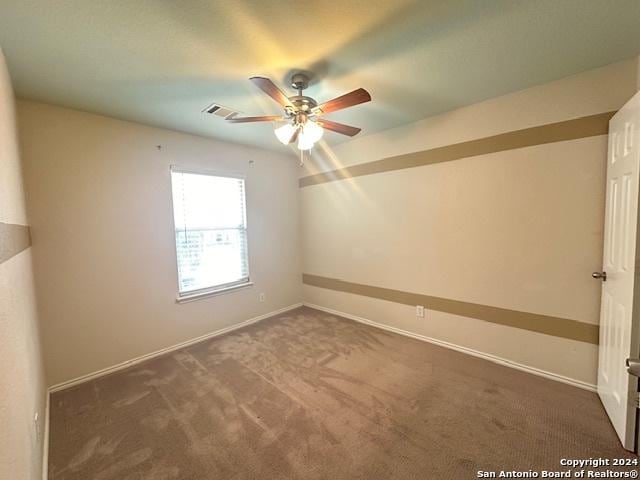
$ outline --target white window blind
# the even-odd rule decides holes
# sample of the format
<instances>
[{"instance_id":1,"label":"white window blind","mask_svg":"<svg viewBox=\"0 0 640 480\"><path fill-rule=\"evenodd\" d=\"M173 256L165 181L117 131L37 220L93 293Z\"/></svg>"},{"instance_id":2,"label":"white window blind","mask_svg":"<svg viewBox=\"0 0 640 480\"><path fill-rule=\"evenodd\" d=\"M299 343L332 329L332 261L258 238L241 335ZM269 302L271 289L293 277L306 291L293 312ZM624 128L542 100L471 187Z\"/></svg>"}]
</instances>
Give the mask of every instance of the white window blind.
<instances>
[{"instance_id":1,"label":"white window blind","mask_svg":"<svg viewBox=\"0 0 640 480\"><path fill-rule=\"evenodd\" d=\"M244 179L181 170L173 168L171 173L179 286L179 294L184 295L217 290L249 282L249 278Z\"/></svg>"}]
</instances>

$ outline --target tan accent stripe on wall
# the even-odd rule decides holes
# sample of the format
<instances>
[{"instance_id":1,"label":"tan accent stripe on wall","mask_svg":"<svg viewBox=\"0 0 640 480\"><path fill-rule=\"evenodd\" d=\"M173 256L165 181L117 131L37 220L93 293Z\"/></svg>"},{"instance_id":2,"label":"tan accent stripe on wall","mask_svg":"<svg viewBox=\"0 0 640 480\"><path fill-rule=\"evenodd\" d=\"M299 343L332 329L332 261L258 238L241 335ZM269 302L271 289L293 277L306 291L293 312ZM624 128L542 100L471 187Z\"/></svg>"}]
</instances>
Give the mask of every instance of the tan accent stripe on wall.
<instances>
[{"instance_id":1,"label":"tan accent stripe on wall","mask_svg":"<svg viewBox=\"0 0 640 480\"><path fill-rule=\"evenodd\" d=\"M355 177L427 165L519 148L608 134L608 121L617 112L606 112L600 114L509 132L493 136L408 154L391 157L380 160L352 166L304 177L299 179L299 186L303 187Z\"/></svg>"},{"instance_id":2,"label":"tan accent stripe on wall","mask_svg":"<svg viewBox=\"0 0 640 480\"><path fill-rule=\"evenodd\" d=\"M31 243L30 231L28 226L13 224L0 223L0 263L3 263L18 253L29 247Z\"/></svg>"},{"instance_id":3,"label":"tan accent stripe on wall","mask_svg":"<svg viewBox=\"0 0 640 480\"><path fill-rule=\"evenodd\" d=\"M354 283L336 279L307 274L303 274L303 283L312 286L384 300L407 305L422 305L429 309L481 320L493 323L560 337L595 344L599 344L599 326L574 320L494 307L414 293Z\"/></svg>"}]
</instances>

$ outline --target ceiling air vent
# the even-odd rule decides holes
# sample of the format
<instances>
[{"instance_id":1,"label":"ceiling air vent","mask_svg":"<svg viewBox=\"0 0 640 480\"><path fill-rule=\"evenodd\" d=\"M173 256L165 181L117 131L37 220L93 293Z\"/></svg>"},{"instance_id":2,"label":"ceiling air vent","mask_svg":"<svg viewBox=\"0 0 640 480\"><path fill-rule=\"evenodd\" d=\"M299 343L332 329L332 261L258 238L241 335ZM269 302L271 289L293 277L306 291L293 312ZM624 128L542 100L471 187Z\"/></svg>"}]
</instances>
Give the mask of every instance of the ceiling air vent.
<instances>
[{"instance_id":1,"label":"ceiling air vent","mask_svg":"<svg viewBox=\"0 0 640 480\"><path fill-rule=\"evenodd\" d=\"M224 118L230 118L238 114L239 112L227 107L214 103L206 107L202 112L215 115Z\"/></svg>"}]
</instances>

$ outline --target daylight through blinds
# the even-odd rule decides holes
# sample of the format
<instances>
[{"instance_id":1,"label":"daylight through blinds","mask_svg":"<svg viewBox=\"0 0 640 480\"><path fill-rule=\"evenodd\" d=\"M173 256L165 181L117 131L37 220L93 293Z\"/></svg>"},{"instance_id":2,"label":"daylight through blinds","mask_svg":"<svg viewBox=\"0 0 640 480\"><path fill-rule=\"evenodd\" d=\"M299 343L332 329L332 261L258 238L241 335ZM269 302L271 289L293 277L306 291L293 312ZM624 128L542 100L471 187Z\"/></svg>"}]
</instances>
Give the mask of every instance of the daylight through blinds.
<instances>
[{"instance_id":1,"label":"daylight through blinds","mask_svg":"<svg viewBox=\"0 0 640 480\"><path fill-rule=\"evenodd\" d=\"M183 294L216 289L248 282L249 278L248 264L244 180L239 178L172 170L172 180L174 215L179 284L179 293Z\"/></svg>"}]
</instances>

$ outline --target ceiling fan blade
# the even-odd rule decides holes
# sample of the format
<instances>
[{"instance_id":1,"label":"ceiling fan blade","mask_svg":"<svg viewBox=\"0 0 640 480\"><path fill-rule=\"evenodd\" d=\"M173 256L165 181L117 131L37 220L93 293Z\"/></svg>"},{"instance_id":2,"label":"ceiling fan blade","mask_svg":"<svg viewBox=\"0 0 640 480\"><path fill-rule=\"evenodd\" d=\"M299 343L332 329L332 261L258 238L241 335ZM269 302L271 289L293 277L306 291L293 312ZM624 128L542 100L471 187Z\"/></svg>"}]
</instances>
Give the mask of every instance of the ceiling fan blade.
<instances>
[{"instance_id":1,"label":"ceiling fan blade","mask_svg":"<svg viewBox=\"0 0 640 480\"><path fill-rule=\"evenodd\" d=\"M315 122L324 128L344 135L350 136L354 136L358 134L361 130L360 128L354 127L347 125L323 119L320 119Z\"/></svg>"},{"instance_id":2,"label":"ceiling fan blade","mask_svg":"<svg viewBox=\"0 0 640 480\"><path fill-rule=\"evenodd\" d=\"M328 101L314 108L313 111L316 115L320 115L336 111L370 101L372 96L363 88L358 89L336 98Z\"/></svg>"},{"instance_id":3,"label":"ceiling fan blade","mask_svg":"<svg viewBox=\"0 0 640 480\"><path fill-rule=\"evenodd\" d=\"M295 108L291 102L287 96L269 79L264 77L251 77L250 80L259 88L281 105L281 106L286 107Z\"/></svg>"},{"instance_id":4,"label":"ceiling fan blade","mask_svg":"<svg viewBox=\"0 0 640 480\"><path fill-rule=\"evenodd\" d=\"M225 119L229 122L234 123L262 122L269 121L277 121L284 120L285 117L272 115L273 116L265 116L243 117L232 117Z\"/></svg>"}]
</instances>

